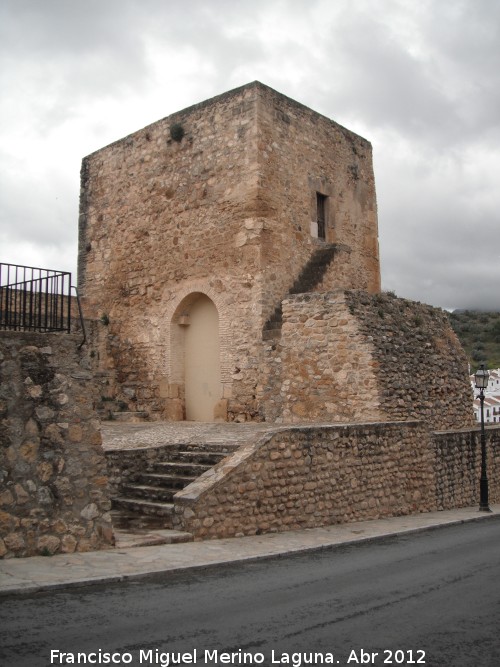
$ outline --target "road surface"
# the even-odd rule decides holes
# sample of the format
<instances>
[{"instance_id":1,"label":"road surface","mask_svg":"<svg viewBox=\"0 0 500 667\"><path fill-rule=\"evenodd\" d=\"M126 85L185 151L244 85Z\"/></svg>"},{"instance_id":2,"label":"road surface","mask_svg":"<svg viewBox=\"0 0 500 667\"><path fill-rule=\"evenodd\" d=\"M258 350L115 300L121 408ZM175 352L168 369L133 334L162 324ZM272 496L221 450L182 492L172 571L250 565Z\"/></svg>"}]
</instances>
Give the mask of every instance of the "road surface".
<instances>
[{"instance_id":1,"label":"road surface","mask_svg":"<svg viewBox=\"0 0 500 667\"><path fill-rule=\"evenodd\" d=\"M152 665L166 667L173 664L221 665L228 664L293 665L297 667L307 664L368 665L416 665L462 667L487 667L500 665L500 521L492 519L301 555L161 576L152 579L2 599L0 607L0 664L4 667L24 667L66 664Z\"/></svg>"}]
</instances>

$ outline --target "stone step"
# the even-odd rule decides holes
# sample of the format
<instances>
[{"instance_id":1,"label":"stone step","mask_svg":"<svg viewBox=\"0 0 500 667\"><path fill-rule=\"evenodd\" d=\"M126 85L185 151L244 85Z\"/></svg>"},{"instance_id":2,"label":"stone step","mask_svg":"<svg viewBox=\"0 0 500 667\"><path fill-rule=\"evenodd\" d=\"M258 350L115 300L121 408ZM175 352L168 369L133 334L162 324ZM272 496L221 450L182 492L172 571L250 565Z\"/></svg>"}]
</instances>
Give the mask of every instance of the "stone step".
<instances>
[{"instance_id":1,"label":"stone step","mask_svg":"<svg viewBox=\"0 0 500 667\"><path fill-rule=\"evenodd\" d=\"M206 457L212 461L219 460L238 450L239 444L215 443L211 445L196 445L186 446L182 448L169 448L167 455L164 460L168 462L187 461L194 461L201 458Z\"/></svg>"},{"instance_id":2,"label":"stone step","mask_svg":"<svg viewBox=\"0 0 500 667\"><path fill-rule=\"evenodd\" d=\"M322 248L317 249L303 268L300 274L294 282L288 294L299 294L311 292L322 282L335 253L335 246L329 245ZM262 340L276 340L281 337L282 315L281 310L281 306L277 306L273 314L268 319L264 325L262 335Z\"/></svg>"},{"instance_id":3,"label":"stone step","mask_svg":"<svg viewBox=\"0 0 500 667\"><path fill-rule=\"evenodd\" d=\"M324 271L316 271L318 272L309 273L305 276L302 277L300 281L296 281L293 285L289 291L289 294L300 294L307 293L311 291L321 283L324 277Z\"/></svg>"},{"instance_id":4,"label":"stone step","mask_svg":"<svg viewBox=\"0 0 500 667\"><path fill-rule=\"evenodd\" d=\"M282 325L282 320L277 320L271 319L266 324L266 326L265 330L267 331L271 331L281 329Z\"/></svg>"},{"instance_id":5,"label":"stone step","mask_svg":"<svg viewBox=\"0 0 500 667\"><path fill-rule=\"evenodd\" d=\"M192 542L194 538L192 534L187 532L170 529L156 529L149 531L143 531L139 532L114 528L115 546L121 549L144 546L151 546L167 544L176 544Z\"/></svg>"},{"instance_id":6,"label":"stone step","mask_svg":"<svg viewBox=\"0 0 500 667\"><path fill-rule=\"evenodd\" d=\"M308 280L307 282L303 282L297 285L292 287L289 292L290 295L303 294L308 293L313 291L315 287L317 287L320 281L314 279L312 280Z\"/></svg>"},{"instance_id":7,"label":"stone step","mask_svg":"<svg viewBox=\"0 0 500 667\"><path fill-rule=\"evenodd\" d=\"M153 515L146 515L142 513L120 508L113 508L111 512L112 521L114 529L118 529L130 532L147 532L159 530L163 530L170 527L171 521L170 517L165 517Z\"/></svg>"},{"instance_id":8,"label":"stone step","mask_svg":"<svg viewBox=\"0 0 500 667\"><path fill-rule=\"evenodd\" d=\"M119 496L113 500L113 507L123 513L131 513L146 518L151 517L164 517L166 521L173 515L174 507L173 501L175 494L191 483L201 475L233 452L237 450L239 445L220 443L190 444L185 443L168 449L169 460L152 462L142 471L137 472L132 479L122 485Z\"/></svg>"},{"instance_id":9,"label":"stone step","mask_svg":"<svg viewBox=\"0 0 500 667\"><path fill-rule=\"evenodd\" d=\"M134 499L147 500L171 503L174 495L184 487L170 487L154 486L134 483L125 485L120 489L125 498Z\"/></svg>"},{"instance_id":10,"label":"stone step","mask_svg":"<svg viewBox=\"0 0 500 667\"><path fill-rule=\"evenodd\" d=\"M192 462L196 464L206 464L212 466L227 456L228 456L228 453L219 451L193 450L189 450L185 451L181 451L174 455L171 460L173 462Z\"/></svg>"},{"instance_id":11,"label":"stone step","mask_svg":"<svg viewBox=\"0 0 500 667\"><path fill-rule=\"evenodd\" d=\"M151 546L161 544L173 544L189 542L193 541L193 535L187 532L175 530L169 527L171 522L169 518L154 516L149 516L124 510L114 509L111 512L115 542L115 546L119 548L126 548L140 546Z\"/></svg>"},{"instance_id":12,"label":"stone step","mask_svg":"<svg viewBox=\"0 0 500 667\"><path fill-rule=\"evenodd\" d=\"M122 496L112 499L112 505L114 509L120 509L132 512L142 513L148 515L155 516L170 517L173 515L174 507L173 503L168 503L156 502L139 499L129 498Z\"/></svg>"},{"instance_id":13,"label":"stone step","mask_svg":"<svg viewBox=\"0 0 500 667\"><path fill-rule=\"evenodd\" d=\"M281 337L281 327L274 329L267 329L263 331L262 335L262 339L265 340L279 340Z\"/></svg>"},{"instance_id":14,"label":"stone step","mask_svg":"<svg viewBox=\"0 0 500 667\"><path fill-rule=\"evenodd\" d=\"M154 473L158 473L166 475L175 475L188 476L192 479L198 477L213 466L209 464L201 464L185 462L155 462L150 465L150 471Z\"/></svg>"},{"instance_id":15,"label":"stone step","mask_svg":"<svg viewBox=\"0 0 500 667\"><path fill-rule=\"evenodd\" d=\"M193 480L193 476L183 475L171 475L156 473L140 473L134 480L134 484L146 485L152 487L164 487L179 490L190 484Z\"/></svg>"},{"instance_id":16,"label":"stone step","mask_svg":"<svg viewBox=\"0 0 500 667\"><path fill-rule=\"evenodd\" d=\"M117 411L111 413L113 421L116 421L130 423L138 423L143 422L147 420L149 416L147 412L131 411Z\"/></svg>"}]
</instances>

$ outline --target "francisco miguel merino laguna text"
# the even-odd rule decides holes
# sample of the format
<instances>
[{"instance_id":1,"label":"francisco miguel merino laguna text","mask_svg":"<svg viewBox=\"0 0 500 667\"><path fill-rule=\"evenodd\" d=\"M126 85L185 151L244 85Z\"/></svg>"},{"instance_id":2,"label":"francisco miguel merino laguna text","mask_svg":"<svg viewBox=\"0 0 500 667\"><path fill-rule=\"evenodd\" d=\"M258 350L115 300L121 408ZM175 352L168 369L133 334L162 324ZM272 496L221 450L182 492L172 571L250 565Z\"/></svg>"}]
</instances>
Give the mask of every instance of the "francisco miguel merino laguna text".
<instances>
[{"instance_id":1,"label":"francisco miguel merino laguna text","mask_svg":"<svg viewBox=\"0 0 500 667\"><path fill-rule=\"evenodd\" d=\"M167 652L156 649L140 649L135 657L131 652L112 652L99 649L91 652L65 652L55 649L50 651L50 664L109 665L137 664L164 667L169 667L173 665L200 664L262 665L267 657L261 652L252 653L240 650L229 652L206 649L202 651L196 649L185 652ZM298 652L290 653L272 651L270 657L271 664L291 665L295 667L301 667L301 665L338 664L332 653L326 652ZM359 661L355 651L351 651L348 661L356 665Z\"/></svg>"},{"instance_id":2,"label":"francisco miguel merino laguna text","mask_svg":"<svg viewBox=\"0 0 500 667\"><path fill-rule=\"evenodd\" d=\"M152 666L169 667L173 665L197 664L198 656L203 664L256 665L264 664L265 656L262 652L251 653L240 650L230 652L223 652L215 649L200 651L196 650L185 652L164 652L157 649L139 649L138 663ZM104 665L134 664L134 656L129 652L108 652L100 649L94 652L62 652L58 650L50 650L50 664L77 664ZM357 651L352 648L346 660L346 664L376 664L378 656L386 664L426 664L426 652L422 650L385 650L381 652L369 652L362 648ZM298 652L290 653L271 650L270 664L290 665L297 667L304 665L333 664L341 664L330 652Z\"/></svg>"}]
</instances>

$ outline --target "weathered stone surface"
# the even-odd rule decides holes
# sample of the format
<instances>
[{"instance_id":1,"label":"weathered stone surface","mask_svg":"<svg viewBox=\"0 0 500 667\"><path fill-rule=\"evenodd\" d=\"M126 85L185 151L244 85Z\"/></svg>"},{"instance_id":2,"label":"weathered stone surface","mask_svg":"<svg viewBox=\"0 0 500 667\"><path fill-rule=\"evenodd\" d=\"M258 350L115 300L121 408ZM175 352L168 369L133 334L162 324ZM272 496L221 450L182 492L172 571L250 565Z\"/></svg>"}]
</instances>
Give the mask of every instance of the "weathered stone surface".
<instances>
[{"instance_id":1,"label":"weathered stone surface","mask_svg":"<svg viewBox=\"0 0 500 667\"><path fill-rule=\"evenodd\" d=\"M0 510L0 534L10 533L15 526L19 524L19 519L12 514L5 511Z\"/></svg>"},{"instance_id":2,"label":"weathered stone surface","mask_svg":"<svg viewBox=\"0 0 500 667\"><path fill-rule=\"evenodd\" d=\"M79 287L86 316L99 321L96 354L102 376L101 409L108 412L110 403L124 410L147 411L150 418L184 419L185 409L183 358L179 348L194 295L206 294L217 307L220 334L221 390L214 420L261 421L265 416L257 393L265 352L261 329L318 248L334 243L340 248L323 282L324 289L343 287L377 292L380 287L377 219L371 143L325 117L259 83L255 82L170 116L86 157L82 162L79 255ZM315 226L318 191L329 198L325 240L318 239ZM169 130L173 123L181 123L187 132L181 142L172 141Z\"/></svg>"},{"instance_id":3,"label":"weathered stone surface","mask_svg":"<svg viewBox=\"0 0 500 667\"><path fill-rule=\"evenodd\" d=\"M220 382L211 408L213 421L311 423L316 426L284 429L256 447L246 449L177 496L174 516L199 539L297 528L465 504L474 497L477 474L477 443L472 434L435 439L428 429L467 428L474 424L466 359L442 311L380 293L376 205L370 143L333 122L257 82L168 117L85 158L82 165L79 266L84 309L91 319L92 356L77 352L73 337L25 334L0 335L0 409L2 436L0 536L4 556L91 550L112 542L107 476L94 404L104 411L144 412L151 418L186 419L186 339L199 295L215 306ZM110 459L110 484L115 490L140 462L156 456L149 451L120 458L116 451ZM325 239L317 239L317 194L327 198ZM304 268L317 270L317 260L326 248L328 259L320 275L306 281ZM168 130L177 121L186 129L182 141L173 141ZM440 382L432 382L428 369L439 373ZM496 471L492 491L498 493ZM346 425L322 427L324 422Z\"/></svg>"},{"instance_id":4,"label":"weathered stone surface","mask_svg":"<svg viewBox=\"0 0 500 667\"><path fill-rule=\"evenodd\" d=\"M26 504L31 499L29 494L20 483L14 485L14 490L17 502L20 505Z\"/></svg>"},{"instance_id":5,"label":"weathered stone surface","mask_svg":"<svg viewBox=\"0 0 500 667\"><path fill-rule=\"evenodd\" d=\"M16 532L7 534L2 538L7 549L6 556L11 554L18 555L20 551L25 550L25 540L22 534Z\"/></svg>"},{"instance_id":6,"label":"weathered stone surface","mask_svg":"<svg viewBox=\"0 0 500 667\"><path fill-rule=\"evenodd\" d=\"M51 535L44 535L37 540L37 550L39 554L46 555L52 555L60 550L61 541L58 537Z\"/></svg>"},{"instance_id":7,"label":"weathered stone surface","mask_svg":"<svg viewBox=\"0 0 500 667\"><path fill-rule=\"evenodd\" d=\"M100 442L99 423L93 412L94 386L85 370L84 378L80 378L80 364L85 357L77 348L80 338L66 335L13 332L1 331L0 336L0 352L9 369L8 376L2 371L0 378L0 395L4 395L8 417L2 423L3 446L0 450L0 469L2 473L2 488L0 498L0 557L24 556L75 551L81 540L85 540L85 548L99 548L109 546L112 541L106 466Z\"/></svg>"},{"instance_id":8,"label":"weathered stone surface","mask_svg":"<svg viewBox=\"0 0 500 667\"><path fill-rule=\"evenodd\" d=\"M65 534L61 541L61 553L73 553L76 549L78 542L74 536L70 534Z\"/></svg>"},{"instance_id":9,"label":"weathered stone surface","mask_svg":"<svg viewBox=\"0 0 500 667\"><path fill-rule=\"evenodd\" d=\"M90 503L81 510L80 515L85 519L90 521L98 517L100 513L98 508L95 503Z\"/></svg>"},{"instance_id":10,"label":"weathered stone surface","mask_svg":"<svg viewBox=\"0 0 500 667\"><path fill-rule=\"evenodd\" d=\"M14 497L11 492L10 490L4 490L0 492L0 506L6 506L10 505L14 503Z\"/></svg>"},{"instance_id":11,"label":"weathered stone surface","mask_svg":"<svg viewBox=\"0 0 500 667\"><path fill-rule=\"evenodd\" d=\"M126 411L146 411L151 419L186 419L186 376L184 343L192 306L201 294L209 298L217 309L220 351L220 385L211 407L213 420L252 421L302 422L431 419L436 428L472 426L467 363L443 311L380 294L376 201L370 144L364 139L256 81L168 117L86 157L82 165L79 258L79 278L86 314L99 321L93 343L101 382L100 411L110 413L109 404ZM317 239L317 194L327 197L325 239ZM187 132L181 142L171 141L169 127L180 122ZM447 386L430 386L426 370L430 367L439 372ZM318 253L334 251L318 276ZM276 330L262 330L276 316ZM275 310L282 307L282 327ZM311 271L307 281L302 273L307 266Z\"/></svg>"},{"instance_id":12,"label":"weathered stone surface","mask_svg":"<svg viewBox=\"0 0 500 667\"><path fill-rule=\"evenodd\" d=\"M267 368L270 377L264 391L265 412L269 419L285 423L330 421L349 422L423 419L435 429L470 428L475 424L472 408L472 399L467 358L449 323L447 314L440 309L398 298L391 294L370 294L361 291L337 290L330 292L291 296L283 302L283 328L281 340L275 349L268 347ZM322 332L320 337L313 335L318 329Z\"/></svg>"}]
</instances>

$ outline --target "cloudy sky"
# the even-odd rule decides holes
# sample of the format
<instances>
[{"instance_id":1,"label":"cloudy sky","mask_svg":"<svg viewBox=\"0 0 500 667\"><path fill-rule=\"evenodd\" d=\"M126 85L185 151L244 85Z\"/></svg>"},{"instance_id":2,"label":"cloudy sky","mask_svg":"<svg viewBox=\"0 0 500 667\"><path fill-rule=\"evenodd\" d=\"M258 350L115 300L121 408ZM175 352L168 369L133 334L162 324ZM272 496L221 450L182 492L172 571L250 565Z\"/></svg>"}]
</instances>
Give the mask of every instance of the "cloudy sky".
<instances>
[{"instance_id":1,"label":"cloudy sky","mask_svg":"<svg viewBox=\"0 0 500 667\"><path fill-rule=\"evenodd\" d=\"M449 309L473 307L500 309L500 0L183 0L1 0L0 11L0 261L76 271L79 174L82 157L146 125L190 105L257 79L331 118L373 142L383 286L401 296Z\"/></svg>"}]
</instances>

